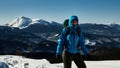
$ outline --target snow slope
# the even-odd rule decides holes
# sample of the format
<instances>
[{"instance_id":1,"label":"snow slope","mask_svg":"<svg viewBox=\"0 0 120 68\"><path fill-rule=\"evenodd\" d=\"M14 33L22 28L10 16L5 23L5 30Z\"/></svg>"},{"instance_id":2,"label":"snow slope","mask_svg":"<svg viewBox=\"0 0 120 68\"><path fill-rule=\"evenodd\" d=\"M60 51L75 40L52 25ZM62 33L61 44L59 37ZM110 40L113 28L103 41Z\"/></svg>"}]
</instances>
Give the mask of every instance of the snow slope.
<instances>
[{"instance_id":1,"label":"snow slope","mask_svg":"<svg viewBox=\"0 0 120 68\"><path fill-rule=\"evenodd\" d=\"M10 68L63 68L63 63L55 64L51 64L45 59L35 60L37 59L31 59L25 58L21 56L6 55L2 55L4 56L0 56L0 62L5 62L9 67ZM87 68L120 68L120 64L119 66L120 62L120 60L116 60L112 61L85 61L85 62L87 66ZM72 63L72 68L77 68L75 64L74 63L73 61ZM4 68L6 67L1 67L3 68ZM1 63L0 65L1 66Z\"/></svg>"}]
</instances>

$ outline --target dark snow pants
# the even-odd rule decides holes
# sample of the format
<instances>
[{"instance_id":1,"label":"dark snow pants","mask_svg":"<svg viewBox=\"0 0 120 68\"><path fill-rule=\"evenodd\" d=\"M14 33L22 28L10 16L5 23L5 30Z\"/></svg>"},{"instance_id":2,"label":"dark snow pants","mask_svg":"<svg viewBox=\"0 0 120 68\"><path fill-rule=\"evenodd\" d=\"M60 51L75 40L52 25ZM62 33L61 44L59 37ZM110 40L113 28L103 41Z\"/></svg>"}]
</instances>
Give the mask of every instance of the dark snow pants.
<instances>
[{"instance_id":1,"label":"dark snow pants","mask_svg":"<svg viewBox=\"0 0 120 68\"><path fill-rule=\"evenodd\" d=\"M80 53L75 53L75 54L64 51L63 52L62 57L64 65L64 68L71 68L71 64L73 60L74 61L78 68L86 68L86 66L82 57Z\"/></svg>"}]
</instances>

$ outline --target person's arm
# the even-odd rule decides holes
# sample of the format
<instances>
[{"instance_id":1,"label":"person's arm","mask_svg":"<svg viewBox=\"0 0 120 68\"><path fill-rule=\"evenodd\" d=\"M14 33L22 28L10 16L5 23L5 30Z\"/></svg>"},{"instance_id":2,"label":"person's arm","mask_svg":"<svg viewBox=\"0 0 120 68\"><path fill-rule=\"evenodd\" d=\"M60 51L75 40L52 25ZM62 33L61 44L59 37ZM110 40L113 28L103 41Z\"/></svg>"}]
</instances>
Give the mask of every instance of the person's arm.
<instances>
[{"instance_id":1,"label":"person's arm","mask_svg":"<svg viewBox=\"0 0 120 68\"><path fill-rule=\"evenodd\" d=\"M56 53L58 55L62 55L63 48L65 41L64 43L65 39L66 32L65 28L64 28L61 33L60 36L59 40L58 38L58 43Z\"/></svg>"},{"instance_id":2,"label":"person's arm","mask_svg":"<svg viewBox=\"0 0 120 68\"><path fill-rule=\"evenodd\" d=\"M81 48L84 54L84 55L88 55L88 50L85 45L85 42L84 37L82 32L80 30L80 40Z\"/></svg>"}]
</instances>

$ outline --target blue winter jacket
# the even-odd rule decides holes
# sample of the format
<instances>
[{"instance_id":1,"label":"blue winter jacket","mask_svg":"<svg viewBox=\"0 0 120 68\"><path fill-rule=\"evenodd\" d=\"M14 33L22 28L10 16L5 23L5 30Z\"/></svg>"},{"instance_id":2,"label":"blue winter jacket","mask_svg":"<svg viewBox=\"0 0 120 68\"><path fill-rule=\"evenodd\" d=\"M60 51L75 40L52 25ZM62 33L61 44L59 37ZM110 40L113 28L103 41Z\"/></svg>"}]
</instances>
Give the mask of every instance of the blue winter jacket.
<instances>
[{"instance_id":1,"label":"blue winter jacket","mask_svg":"<svg viewBox=\"0 0 120 68\"><path fill-rule=\"evenodd\" d=\"M81 46L81 49L84 53L86 56L88 53L87 47L86 49L84 42L85 44L84 40L81 30L79 31L80 33L79 32L80 36L79 38L78 33L76 33L76 28L79 26L73 26L72 23L73 20L79 21L78 20L77 16L72 16L69 18L69 22L68 25L70 28L69 34L66 36L66 28L63 28L62 32L61 33L60 37L58 41L58 44L56 53L59 55L61 55L63 50L63 47L65 47L66 51L70 53L80 53L80 50L78 48L78 44L82 45Z\"/></svg>"}]
</instances>

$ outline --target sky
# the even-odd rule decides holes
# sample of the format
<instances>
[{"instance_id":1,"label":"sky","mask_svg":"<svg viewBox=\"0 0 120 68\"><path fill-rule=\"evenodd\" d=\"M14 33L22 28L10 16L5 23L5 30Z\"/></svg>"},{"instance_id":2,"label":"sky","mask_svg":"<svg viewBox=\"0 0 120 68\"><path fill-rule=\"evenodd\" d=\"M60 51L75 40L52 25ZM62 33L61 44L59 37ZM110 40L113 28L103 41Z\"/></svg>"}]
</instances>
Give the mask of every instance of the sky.
<instances>
[{"instance_id":1,"label":"sky","mask_svg":"<svg viewBox=\"0 0 120 68\"><path fill-rule=\"evenodd\" d=\"M68 19L71 15L75 15L78 16L79 20L79 23L94 23L103 24L116 23L120 24L120 0L0 0L0 25L1 25L12 22L14 19L19 17L22 16L28 17L33 19L40 18L38 19L43 19L50 22L53 21L60 23L61 23L66 19Z\"/></svg>"}]
</instances>

